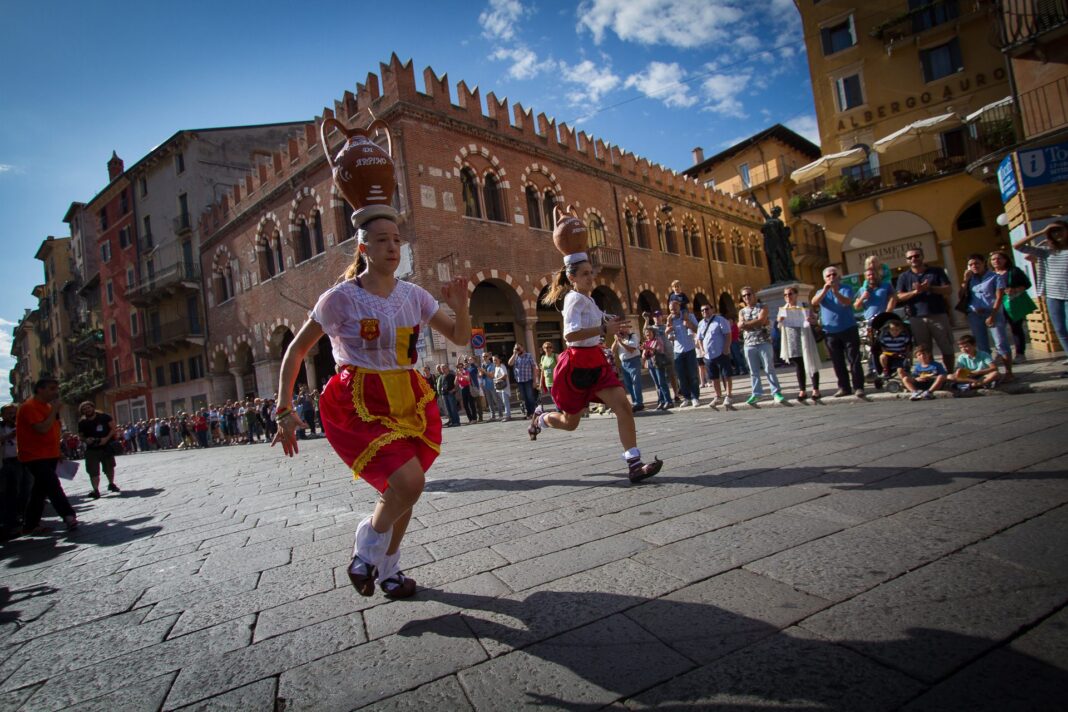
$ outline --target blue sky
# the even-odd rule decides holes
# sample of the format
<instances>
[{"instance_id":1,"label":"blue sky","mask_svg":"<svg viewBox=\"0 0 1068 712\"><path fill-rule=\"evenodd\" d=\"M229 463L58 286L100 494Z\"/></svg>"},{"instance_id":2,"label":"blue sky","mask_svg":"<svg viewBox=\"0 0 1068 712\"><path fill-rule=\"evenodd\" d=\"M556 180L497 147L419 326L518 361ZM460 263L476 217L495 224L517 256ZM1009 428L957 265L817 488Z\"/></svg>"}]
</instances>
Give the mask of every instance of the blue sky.
<instances>
[{"instance_id":1,"label":"blue sky","mask_svg":"<svg viewBox=\"0 0 1068 712\"><path fill-rule=\"evenodd\" d=\"M6 392L12 323L36 303L29 291L44 275L33 254L46 235L67 235L62 218L72 201L88 201L107 183L106 162L113 149L130 165L179 129L310 119L395 53L403 60L413 59L419 83L425 67L506 98L678 171L691 165L691 148L702 145L708 155L780 121L818 143L812 97L798 11L791 0L479 0L464 2L408 0L380 3L185 2L180 5L99 0L90 3L41 0L35 3L5 3L0 82L0 286L0 389Z\"/></svg>"}]
</instances>

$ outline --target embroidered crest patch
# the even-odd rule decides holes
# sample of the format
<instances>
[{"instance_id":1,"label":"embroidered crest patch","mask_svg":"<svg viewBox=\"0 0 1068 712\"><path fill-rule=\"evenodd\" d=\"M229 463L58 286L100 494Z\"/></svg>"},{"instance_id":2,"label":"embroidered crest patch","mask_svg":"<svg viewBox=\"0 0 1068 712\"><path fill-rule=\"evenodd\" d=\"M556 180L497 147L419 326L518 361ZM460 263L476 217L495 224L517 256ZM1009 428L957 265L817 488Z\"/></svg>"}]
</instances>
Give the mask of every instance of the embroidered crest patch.
<instances>
[{"instance_id":1,"label":"embroidered crest patch","mask_svg":"<svg viewBox=\"0 0 1068 712\"><path fill-rule=\"evenodd\" d=\"M362 338L369 341L377 339L380 335L379 319L369 318L360 320L361 328L360 332Z\"/></svg>"}]
</instances>

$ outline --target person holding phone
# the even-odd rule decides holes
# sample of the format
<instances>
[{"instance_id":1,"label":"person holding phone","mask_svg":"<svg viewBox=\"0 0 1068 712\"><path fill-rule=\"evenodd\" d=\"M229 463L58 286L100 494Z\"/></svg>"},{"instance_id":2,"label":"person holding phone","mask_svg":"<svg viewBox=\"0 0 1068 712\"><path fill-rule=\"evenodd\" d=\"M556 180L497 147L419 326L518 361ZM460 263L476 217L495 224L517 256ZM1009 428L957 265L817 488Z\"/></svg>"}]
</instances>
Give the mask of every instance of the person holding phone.
<instances>
[{"instance_id":1,"label":"person holding phone","mask_svg":"<svg viewBox=\"0 0 1068 712\"><path fill-rule=\"evenodd\" d=\"M915 247L907 250L906 257L909 268L899 276L897 283L897 300L904 305L915 344L924 346L931 352L932 343L937 344L944 365L949 373L954 368L954 352L951 326L946 301L952 290L951 282L943 269L925 264L923 248Z\"/></svg>"},{"instance_id":2,"label":"person holding phone","mask_svg":"<svg viewBox=\"0 0 1068 712\"><path fill-rule=\"evenodd\" d=\"M1037 290L1045 302L1053 329L1064 351L1068 354L1068 221L1062 218L1058 218L1042 229L1027 235L1013 244L1014 248L1034 259L1038 269ZM1067 359L1063 364L1068 365Z\"/></svg>"}]
</instances>

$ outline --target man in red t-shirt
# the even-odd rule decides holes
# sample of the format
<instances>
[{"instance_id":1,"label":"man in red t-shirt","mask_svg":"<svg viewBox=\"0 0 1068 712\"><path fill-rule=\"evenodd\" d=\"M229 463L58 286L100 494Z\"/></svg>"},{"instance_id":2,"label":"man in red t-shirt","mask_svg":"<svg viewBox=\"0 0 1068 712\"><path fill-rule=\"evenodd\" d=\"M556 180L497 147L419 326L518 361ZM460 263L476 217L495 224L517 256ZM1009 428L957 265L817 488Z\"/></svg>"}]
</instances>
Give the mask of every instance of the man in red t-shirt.
<instances>
[{"instance_id":1,"label":"man in red t-shirt","mask_svg":"<svg viewBox=\"0 0 1068 712\"><path fill-rule=\"evenodd\" d=\"M33 397L20 405L16 417L16 438L19 460L33 477L33 486L26 512L23 530L24 534L45 533L51 529L39 526L46 496L58 515L62 517L69 531L79 526L74 510L67 498L56 473L56 467L61 457L60 448L61 426L58 419L58 410L59 384L55 379L44 377L35 382Z\"/></svg>"}]
</instances>

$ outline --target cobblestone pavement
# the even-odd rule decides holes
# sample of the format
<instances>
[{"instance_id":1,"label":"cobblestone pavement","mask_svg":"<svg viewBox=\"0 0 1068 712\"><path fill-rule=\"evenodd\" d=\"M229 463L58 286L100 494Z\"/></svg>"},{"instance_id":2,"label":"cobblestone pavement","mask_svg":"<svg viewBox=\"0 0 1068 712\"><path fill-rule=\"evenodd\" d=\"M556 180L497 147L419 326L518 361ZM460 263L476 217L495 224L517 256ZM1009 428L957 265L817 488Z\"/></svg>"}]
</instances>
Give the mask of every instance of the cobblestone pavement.
<instances>
[{"instance_id":1,"label":"cobblestone pavement","mask_svg":"<svg viewBox=\"0 0 1068 712\"><path fill-rule=\"evenodd\" d=\"M344 576L355 524L373 504L372 489L349 479L324 440L312 441L291 461L262 445L126 456L119 461L123 495L88 501L85 476L67 485L84 523L75 534L8 541L0 551L0 710L345 710L357 708L431 710L764 708L862 710L972 710L1063 709L1068 682L1068 392L990 398L743 409L732 413L703 408L638 416L642 450L666 458L665 471L645 485L627 485L612 417L591 417L573 435L550 431L531 444L523 422L476 424L446 431L444 453L433 470L404 549L405 568L424 588L413 601L358 597Z\"/></svg>"}]
</instances>

